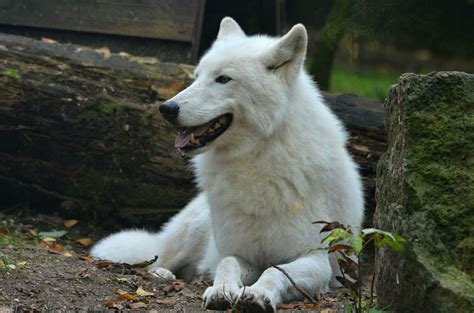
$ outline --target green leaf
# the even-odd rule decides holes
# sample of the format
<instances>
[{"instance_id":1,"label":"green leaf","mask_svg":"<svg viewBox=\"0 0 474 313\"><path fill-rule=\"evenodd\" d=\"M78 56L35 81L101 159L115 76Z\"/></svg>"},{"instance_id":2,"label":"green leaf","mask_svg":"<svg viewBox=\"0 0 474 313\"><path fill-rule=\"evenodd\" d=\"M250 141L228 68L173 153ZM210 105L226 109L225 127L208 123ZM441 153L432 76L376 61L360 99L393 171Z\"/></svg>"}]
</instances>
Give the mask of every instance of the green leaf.
<instances>
[{"instance_id":1,"label":"green leaf","mask_svg":"<svg viewBox=\"0 0 474 313\"><path fill-rule=\"evenodd\" d=\"M377 229L373 228L368 228L366 229L362 229L362 233L364 237L365 236L376 234L389 237L393 240L395 241L395 238L392 233L391 233Z\"/></svg>"},{"instance_id":2,"label":"green leaf","mask_svg":"<svg viewBox=\"0 0 474 313\"><path fill-rule=\"evenodd\" d=\"M362 250L363 246L363 239L358 235L351 235L348 240L348 241L354 250L355 254L358 255L359 255Z\"/></svg>"},{"instance_id":3,"label":"green leaf","mask_svg":"<svg viewBox=\"0 0 474 313\"><path fill-rule=\"evenodd\" d=\"M68 232L64 230L57 231L55 230L52 231L43 231L38 233L39 236L44 237L48 237L59 238L63 236Z\"/></svg>"},{"instance_id":4,"label":"green leaf","mask_svg":"<svg viewBox=\"0 0 474 313\"><path fill-rule=\"evenodd\" d=\"M404 246L406 242L404 238L397 234L379 230L372 228L370 229L363 229L362 231L364 239L372 238L376 247L379 248L386 246L390 247L393 250L399 253L404 253Z\"/></svg>"},{"instance_id":5,"label":"green leaf","mask_svg":"<svg viewBox=\"0 0 474 313\"><path fill-rule=\"evenodd\" d=\"M331 244L336 243L342 241L346 239L351 235L347 230L340 228L336 228L332 230L331 230L327 236L322 240L322 243L327 243Z\"/></svg>"}]
</instances>

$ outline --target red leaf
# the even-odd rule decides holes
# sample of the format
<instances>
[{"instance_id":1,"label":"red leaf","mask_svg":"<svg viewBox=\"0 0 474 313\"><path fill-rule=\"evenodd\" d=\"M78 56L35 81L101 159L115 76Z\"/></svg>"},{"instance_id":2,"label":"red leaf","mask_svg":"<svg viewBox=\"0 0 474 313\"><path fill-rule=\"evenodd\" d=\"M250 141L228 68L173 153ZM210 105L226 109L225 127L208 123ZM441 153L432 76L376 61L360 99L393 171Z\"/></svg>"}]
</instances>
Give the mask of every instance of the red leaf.
<instances>
[{"instance_id":1,"label":"red leaf","mask_svg":"<svg viewBox=\"0 0 474 313\"><path fill-rule=\"evenodd\" d=\"M316 221L312 223L315 224L325 224L325 226L323 226L320 232L327 232L337 228L347 229L344 225L338 222L332 222L320 221Z\"/></svg>"},{"instance_id":2,"label":"red leaf","mask_svg":"<svg viewBox=\"0 0 474 313\"><path fill-rule=\"evenodd\" d=\"M347 245L339 244L341 245L336 245L330 246L328 252L330 253L340 251L353 251L353 248L351 246Z\"/></svg>"}]
</instances>

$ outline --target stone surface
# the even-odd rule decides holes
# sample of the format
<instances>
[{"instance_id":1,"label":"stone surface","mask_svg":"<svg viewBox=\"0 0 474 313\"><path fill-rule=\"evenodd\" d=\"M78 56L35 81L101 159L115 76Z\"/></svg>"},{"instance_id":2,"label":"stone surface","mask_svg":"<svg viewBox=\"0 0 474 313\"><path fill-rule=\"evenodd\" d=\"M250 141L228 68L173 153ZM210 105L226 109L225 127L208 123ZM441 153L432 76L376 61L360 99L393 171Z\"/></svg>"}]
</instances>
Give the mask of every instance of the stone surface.
<instances>
[{"instance_id":1,"label":"stone surface","mask_svg":"<svg viewBox=\"0 0 474 313\"><path fill-rule=\"evenodd\" d=\"M409 241L405 254L399 255L386 249L380 250L376 257L377 279L376 287L380 305L396 312L474 312L474 119L474 75L458 72L439 72L426 75L404 74L398 84L393 86L385 103L385 119L388 136L388 149L379 162L377 170L377 209L374 217L375 227L400 234Z\"/></svg>"}]
</instances>

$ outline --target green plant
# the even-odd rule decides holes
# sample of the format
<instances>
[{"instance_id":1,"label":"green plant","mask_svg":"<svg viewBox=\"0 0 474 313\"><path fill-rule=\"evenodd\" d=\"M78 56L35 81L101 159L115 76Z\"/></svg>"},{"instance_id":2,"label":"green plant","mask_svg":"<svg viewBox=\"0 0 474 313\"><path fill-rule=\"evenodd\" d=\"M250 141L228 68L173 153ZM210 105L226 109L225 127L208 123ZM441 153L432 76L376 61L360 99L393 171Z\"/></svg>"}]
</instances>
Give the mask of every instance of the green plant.
<instances>
[{"instance_id":1,"label":"green plant","mask_svg":"<svg viewBox=\"0 0 474 313\"><path fill-rule=\"evenodd\" d=\"M19 81L21 80L21 76L17 69L4 69L2 73L3 75L12 79Z\"/></svg>"},{"instance_id":2,"label":"green plant","mask_svg":"<svg viewBox=\"0 0 474 313\"><path fill-rule=\"evenodd\" d=\"M369 243L373 243L377 251L380 247L386 246L400 253L404 253L404 247L406 240L399 235L373 228L362 229L348 225L344 225L338 222L315 221L314 224L324 224L320 233L329 233L322 239L321 243L328 246L319 249L327 250L330 253L339 253L338 263L342 276L336 276L336 278L349 292L357 313L368 312L378 312L372 308L373 304L373 291L374 281L376 276L374 271L371 288L370 301L368 305L362 302L362 281L359 274L361 266L360 255ZM360 229L359 233L352 230Z\"/></svg>"}]
</instances>

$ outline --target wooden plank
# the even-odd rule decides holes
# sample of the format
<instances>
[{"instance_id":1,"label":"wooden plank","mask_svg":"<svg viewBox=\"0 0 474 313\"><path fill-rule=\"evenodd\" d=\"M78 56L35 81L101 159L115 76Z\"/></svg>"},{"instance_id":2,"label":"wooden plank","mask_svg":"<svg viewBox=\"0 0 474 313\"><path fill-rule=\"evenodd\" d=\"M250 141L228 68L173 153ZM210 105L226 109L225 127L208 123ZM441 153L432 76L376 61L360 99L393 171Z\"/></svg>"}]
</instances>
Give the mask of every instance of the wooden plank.
<instances>
[{"instance_id":1,"label":"wooden plank","mask_svg":"<svg viewBox=\"0 0 474 313\"><path fill-rule=\"evenodd\" d=\"M112 34L193 42L198 34L194 32L201 27L196 27L198 22L201 18L204 2L199 0L80 0L0 0L0 24L14 25L100 33Z\"/></svg>"},{"instance_id":2,"label":"wooden plank","mask_svg":"<svg viewBox=\"0 0 474 313\"><path fill-rule=\"evenodd\" d=\"M195 25L194 30L194 35L192 43L192 45L190 53L190 59L193 63L197 63L198 59L200 46L201 42L201 34L204 16L206 4L206 0L196 0L198 3L197 8Z\"/></svg>"}]
</instances>

